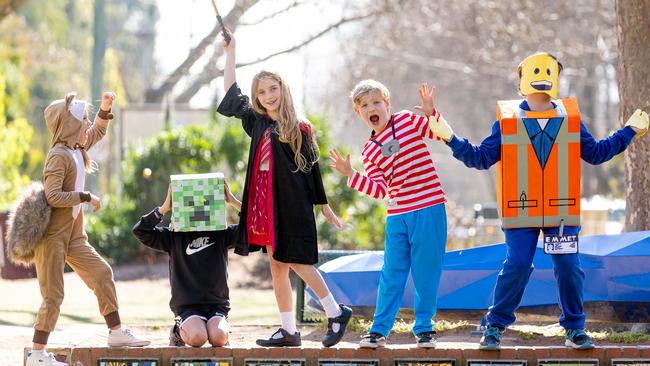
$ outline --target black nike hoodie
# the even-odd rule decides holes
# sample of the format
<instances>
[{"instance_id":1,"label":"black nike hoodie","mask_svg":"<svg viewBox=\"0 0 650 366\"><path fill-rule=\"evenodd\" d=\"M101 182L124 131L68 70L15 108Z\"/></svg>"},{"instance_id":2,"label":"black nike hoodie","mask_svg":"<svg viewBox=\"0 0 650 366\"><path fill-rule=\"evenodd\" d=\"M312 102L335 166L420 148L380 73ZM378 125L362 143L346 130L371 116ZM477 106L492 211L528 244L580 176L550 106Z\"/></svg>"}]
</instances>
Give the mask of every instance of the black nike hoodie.
<instances>
[{"instance_id":1,"label":"black nike hoodie","mask_svg":"<svg viewBox=\"0 0 650 366\"><path fill-rule=\"evenodd\" d=\"M169 265L171 292L170 308L177 316L182 308L199 305L219 305L229 312L230 308L227 278L228 250L236 245L238 225L230 225L226 230L194 232L174 232L165 227L157 227L161 220L154 210L140 219L132 231L136 238L143 244L154 249L166 252L170 255Z\"/></svg>"}]
</instances>

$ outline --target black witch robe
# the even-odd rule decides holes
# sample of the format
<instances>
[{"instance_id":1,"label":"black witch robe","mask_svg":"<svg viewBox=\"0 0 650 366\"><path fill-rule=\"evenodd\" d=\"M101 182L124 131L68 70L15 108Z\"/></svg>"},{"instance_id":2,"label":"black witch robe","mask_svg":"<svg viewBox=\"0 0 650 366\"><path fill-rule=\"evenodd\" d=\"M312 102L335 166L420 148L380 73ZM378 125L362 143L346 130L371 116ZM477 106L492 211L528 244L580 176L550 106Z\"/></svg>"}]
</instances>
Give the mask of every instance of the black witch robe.
<instances>
[{"instance_id":1,"label":"black witch robe","mask_svg":"<svg viewBox=\"0 0 650 366\"><path fill-rule=\"evenodd\" d=\"M289 144L281 142L276 129L271 127L270 137L273 157L272 174L275 243L274 260L286 263L314 264L318 263L317 236L313 205L327 204L327 200L318 163L312 161L315 159L311 147L311 136L301 129L303 143L301 149L303 155L314 164L307 173L298 170L294 160L294 153ZM235 249L236 254L246 255L251 251L259 250L264 247L248 243L247 236L248 200L253 198L249 196L253 166L259 142L267 128L274 126L276 122L269 117L255 112L247 96L243 95L236 82L229 89L216 111L225 116L241 119L243 128L251 139L248 162L240 215L238 243Z\"/></svg>"}]
</instances>

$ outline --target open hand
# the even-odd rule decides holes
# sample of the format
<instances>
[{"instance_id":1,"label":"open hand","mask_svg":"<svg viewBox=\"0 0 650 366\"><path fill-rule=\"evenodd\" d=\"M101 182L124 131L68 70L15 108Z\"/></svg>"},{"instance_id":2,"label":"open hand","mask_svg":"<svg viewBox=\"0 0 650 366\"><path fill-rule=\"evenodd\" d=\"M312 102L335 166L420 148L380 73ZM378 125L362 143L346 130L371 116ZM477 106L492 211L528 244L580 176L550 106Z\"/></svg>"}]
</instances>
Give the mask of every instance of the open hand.
<instances>
[{"instance_id":1,"label":"open hand","mask_svg":"<svg viewBox=\"0 0 650 366\"><path fill-rule=\"evenodd\" d=\"M342 220L333 212L328 204L326 204L321 206L321 210L323 214L326 218L329 223L338 229L341 229L343 226Z\"/></svg>"},{"instance_id":2,"label":"open hand","mask_svg":"<svg viewBox=\"0 0 650 366\"><path fill-rule=\"evenodd\" d=\"M422 83L419 89L419 94L421 101L421 105L413 107L416 109L421 111L428 117L432 115L435 108L435 99L434 101L436 87L433 85L430 91L427 83Z\"/></svg>"},{"instance_id":3,"label":"open hand","mask_svg":"<svg viewBox=\"0 0 650 366\"><path fill-rule=\"evenodd\" d=\"M646 134L647 130L648 132L649 118L648 113L637 108L624 125L629 126L636 132L636 137L640 137Z\"/></svg>"},{"instance_id":4,"label":"open hand","mask_svg":"<svg viewBox=\"0 0 650 366\"><path fill-rule=\"evenodd\" d=\"M341 154L335 149L330 150L330 151L330 167L331 167L346 177L350 177L354 172L351 166L349 153L344 160Z\"/></svg>"}]
</instances>

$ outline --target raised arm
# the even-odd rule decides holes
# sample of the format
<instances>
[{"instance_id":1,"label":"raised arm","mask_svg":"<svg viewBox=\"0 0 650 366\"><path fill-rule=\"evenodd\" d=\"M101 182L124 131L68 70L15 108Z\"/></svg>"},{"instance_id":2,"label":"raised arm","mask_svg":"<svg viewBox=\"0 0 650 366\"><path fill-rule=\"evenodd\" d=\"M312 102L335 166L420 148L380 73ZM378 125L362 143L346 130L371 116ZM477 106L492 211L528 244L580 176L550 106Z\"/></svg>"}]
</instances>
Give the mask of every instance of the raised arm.
<instances>
[{"instance_id":1,"label":"raised arm","mask_svg":"<svg viewBox=\"0 0 650 366\"><path fill-rule=\"evenodd\" d=\"M169 252L173 241L172 235L174 235L168 228L156 227L161 222L163 215L171 210L171 185L168 189L166 198L163 204L146 215L142 216L132 229L132 232L137 239L144 245L154 249Z\"/></svg>"},{"instance_id":2,"label":"raised arm","mask_svg":"<svg viewBox=\"0 0 650 366\"><path fill-rule=\"evenodd\" d=\"M224 40L222 44L226 58L224 70L224 90L228 91L232 85L236 82L235 59L236 61L236 42L233 34L227 30L226 30L230 36L230 42L228 43Z\"/></svg>"},{"instance_id":3,"label":"raised arm","mask_svg":"<svg viewBox=\"0 0 650 366\"><path fill-rule=\"evenodd\" d=\"M224 190L225 202L235 209L239 212L241 211L241 207L242 205L241 201L236 198L231 192L227 182L224 181Z\"/></svg>"},{"instance_id":4,"label":"raised arm","mask_svg":"<svg viewBox=\"0 0 650 366\"><path fill-rule=\"evenodd\" d=\"M113 114L111 112L113 103L116 97L116 95L112 92L103 92L102 101L99 112L97 113L93 124L86 133L86 138L85 149L88 150L106 135L109 122L113 118Z\"/></svg>"},{"instance_id":5,"label":"raised arm","mask_svg":"<svg viewBox=\"0 0 650 366\"><path fill-rule=\"evenodd\" d=\"M226 62L224 70L224 88L226 92L224 97L217 108L217 112L227 117L234 117L242 120L242 126L246 133L252 137L253 126L257 118L256 114L247 96L243 95L236 82L235 71L235 52L236 42L234 37L231 32L231 40L229 44L223 43L224 52L226 53Z\"/></svg>"}]
</instances>

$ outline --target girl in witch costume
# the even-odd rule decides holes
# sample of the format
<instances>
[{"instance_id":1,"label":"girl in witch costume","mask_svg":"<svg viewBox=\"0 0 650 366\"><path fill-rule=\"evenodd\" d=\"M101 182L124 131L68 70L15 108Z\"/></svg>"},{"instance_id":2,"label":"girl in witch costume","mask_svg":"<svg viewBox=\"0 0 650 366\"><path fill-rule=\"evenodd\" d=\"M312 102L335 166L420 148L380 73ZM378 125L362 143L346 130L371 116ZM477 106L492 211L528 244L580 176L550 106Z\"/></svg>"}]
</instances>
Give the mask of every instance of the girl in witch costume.
<instances>
[{"instance_id":1,"label":"girl in witch costume","mask_svg":"<svg viewBox=\"0 0 650 366\"><path fill-rule=\"evenodd\" d=\"M75 93L69 93L65 99L53 101L44 111L45 122L53 137L44 168L43 181L46 200L51 208L51 217L43 238L43 242L35 248L33 257L43 301L38 313L34 327L33 348L28 356L26 366L67 365L58 361L50 354L44 351L49 335L55 328L64 294L64 267L66 263L80 276L97 297L100 310L109 329L108 346L146 346L151 342L136 336L129 330L121 327L112 269L88 242L84 227L82 204L89 203L95 213L102 207L98 196L84 190L85 173L93 170L93 164L86 152L105 135L109 122L114 117L110 110L115 97L114 93L106 92L103 96L102 103L93 124L88 120L87 103L75 99Z\"/></svg>"},{"instance_id":2,"label":"girl in witch costume","mask_svg":"<svg viewBox=\"0 0 650 366\"><path fill-rule=\"evenodd\" d=\"M318 296L328 318L328 329L322 345L328 347L340 342L353 311L347 306L337 304L320 274L314 266L318 261L317 239L313 205L321 205L321 210L329 222L338 228L343 225L328 205L318 164L318 148L309 121L298 119L288 86L280 76L275 73L263 71L254 76L252 84L252 104L235 82L235 38L230 33L231 41L223 43L226 56L224 75L224 87L227 92L217 109L220 114L240 119L244 130L252 138L240 216L239 245L234 252L245 255L250 251L262 250L268 253L274 289L281 317L282 326L268 339L258 339L257 344L265 347L288 346L300 346L301 342L292 309L292 292L289 277L290 268L297 273Z\"/></svg>"}]
</instances>

